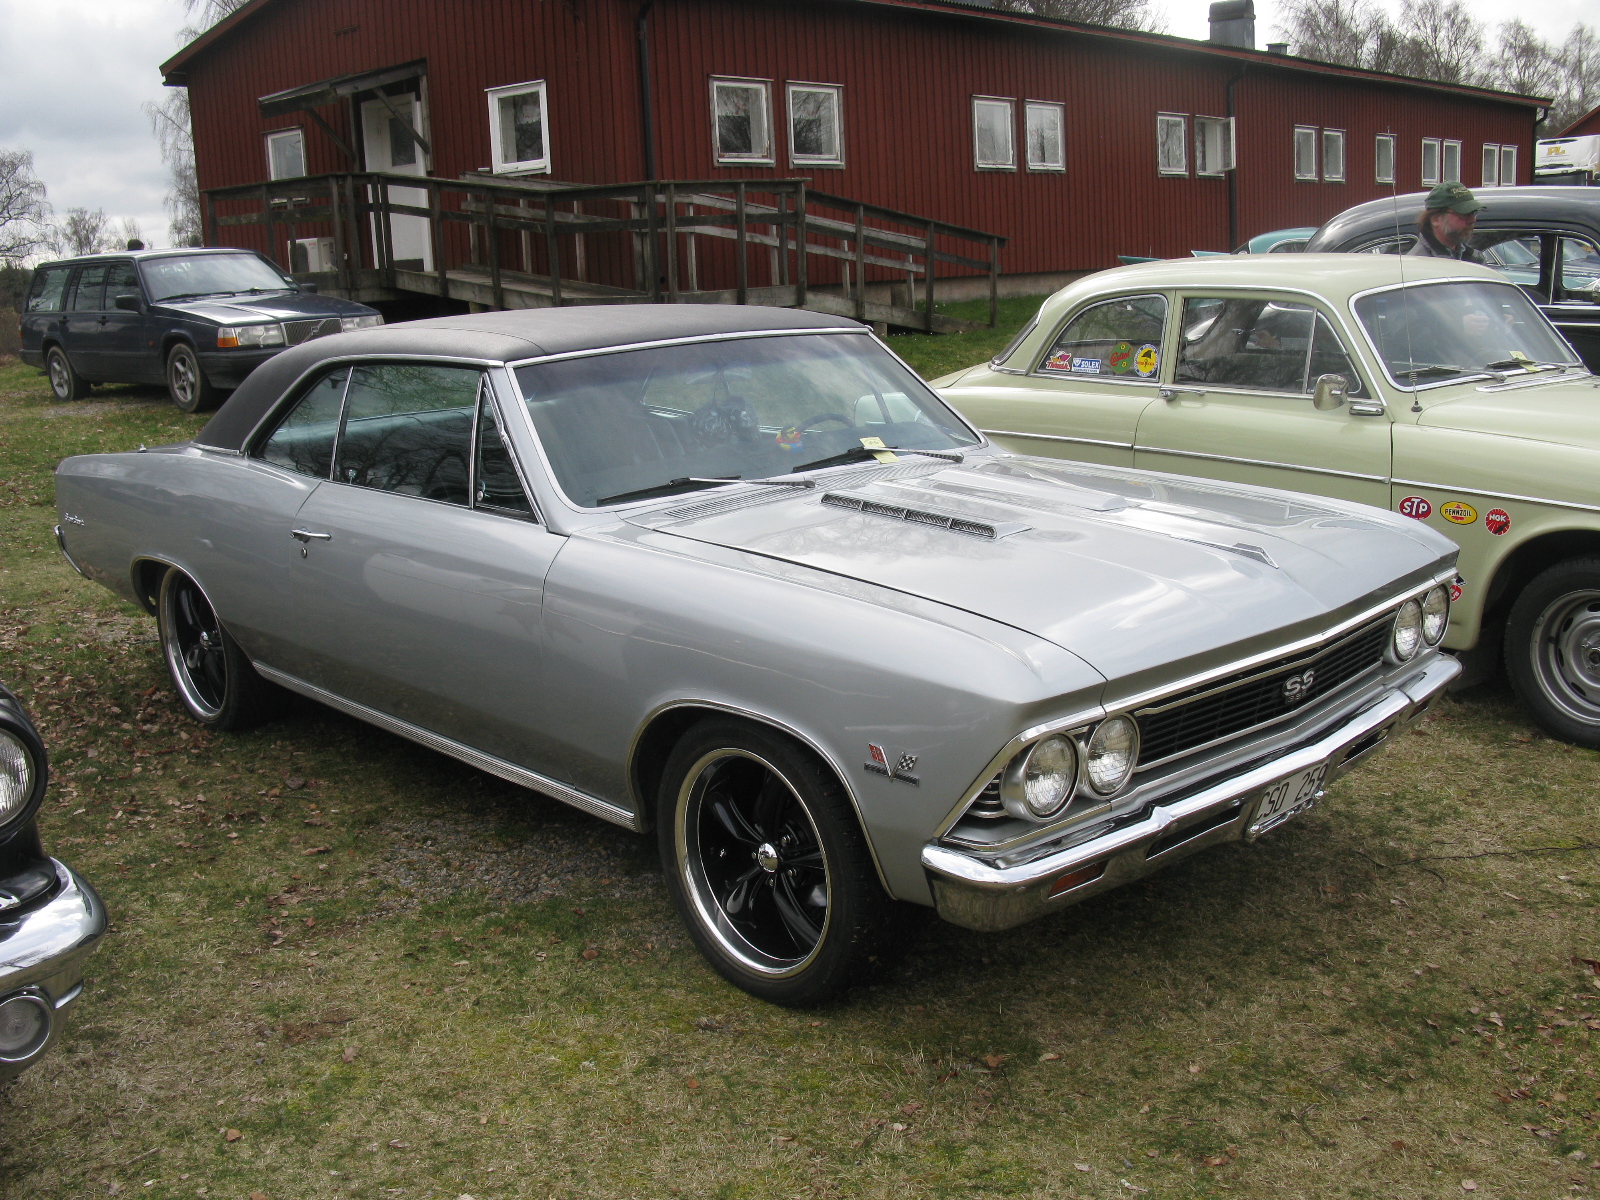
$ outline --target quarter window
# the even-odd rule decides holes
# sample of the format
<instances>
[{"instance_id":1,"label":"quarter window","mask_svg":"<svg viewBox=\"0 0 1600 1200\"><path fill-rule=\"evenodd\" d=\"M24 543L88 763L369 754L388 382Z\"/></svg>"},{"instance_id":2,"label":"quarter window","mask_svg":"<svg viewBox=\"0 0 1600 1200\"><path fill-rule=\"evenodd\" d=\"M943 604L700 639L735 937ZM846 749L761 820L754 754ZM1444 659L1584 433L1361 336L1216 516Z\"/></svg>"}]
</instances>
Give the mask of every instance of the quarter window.
<instances>
[{"instance_id":1,"label":"quarter window","mask_svg":"<svg viewBox=\"0 0 1600 1200\"><path fill-rule=\"evenodd\" d=\"M1064 172L1064 107L1060 104L1029 101L1025 109L1025 127L1028 170L1038 172Z\"/></svg>"},{"instance_id":2,"label":"quarter window","mask_svg":"<svg viewBox=\"0 0 1600 1200\"><path fill-rule=\"evenodd\" d=\"M1379 183L1395 183L1395 136L1386 134L1376 136L1374 145L1375 153L1375 181Z\"/></svg>"},{"instance_id":3,"label":"quarter window","mask_svg":"<svg viewBox=\"0 0 1600 1200\"><path fill-rule=\"evenodd\" d=\"M1323 129L1321 143L1322 155L1322 178L1324 182L1345 182L1345 134L1343 130Z\"/></svg>"},{"instance_id":4,"label":"quarter window","mask_svg":"<svg viewBox=\"0 0 1600 1200\"><path fill-rule=\"evenodd\" d=\"M70 267L39 269L34 276L26 303L26 311L31 312L53 312L61 310Z\"/></svg>"},{"instance_id":5,"label":"quarter window","mask_svg":"<svg viewBox=\"0 0 1600 1200\"><path fill-rule=\"evenodd\" d=\"M480 396L474 476L475 482L474 507L524 516L531 516L533 511L506 443L485 387Z\"/></svg>"},{"instance_id":6,"label":"quarter window","mask_svg":"<svg viewBox=\"0 0 1600 1200\"><path fill-rule=\"evenodd\" d=\"M841 90L838 86L790 83L787 88L791 162L798 164L830 166L842 166Z\"/></svg>"},{"instance_id":7,"label":"quarter window","mask_svg":"<svg viewBox=\"0 0 1600 1200\"><path fill-rule=\"evenodd\" d=\"M1317 140L1318 130L1313 127L1297 126L1294 131L1294 161L1295 179L1305 181L1314 181L1318 179L1317 158Z\"/></svg>"},{"instance_id":8,"label":"quarter window","mask_svg":"<svg viewBox=\"0 0 1600 1200\"><path fill-rule=\"evenodd\" d=\"M320 378L310 386L269 437L259 452L259 458L284 468L314 478L325 479L329 477L349 367L340 367Z\"/></svg>"},{"instance_id":9,"label":"quarter window","mask_svg":"<svg viewBox=\"0 0 1600 1200\"><path fill-rule=\"evenodd\" d=\"M762 80L717 79L712 81L713 120L717 162L728 163L751 162L772 164L770 82Z\"/></svg>"},{"instance_id":10,"label":"quarter window","mask_svg":"<svg viewBox=\"0 0 1600 1200\"><path fill-rule=\"evenodd\" d=\"M1431 187L1440 183L1440 141L1436 139L1423 139L1421 151L1421 182L1423 186Z\"/></svg>"},{"instance_id":11,"label":"quarter window","mask_svg":"<svg viewBox=\"0 0 1600 1200\"><path fill-rule=\"evenodd\" d=\"M1188 130L1188 119L1186 115L1174 114L1157 114L1157 127L1158 172L1163 175L1184 176L1188 174L1187 152Z\"/></svg>"},{"instance_id":12,"label":"quarter window","mask_svg":"<svg viewBox=\"0 0 1600 1200\"><path fill-rule=\"evenodd\" d=\"M1197 175L1219 176L1234 168L1234 123L1232 118L1197 116L1195 120L1195 169Z\"/></svg>"},{"instance_id":13,"label":"quarter window","mask_svg":"<svg viewBox=\"0 0 1600 1200\"><path fill-rule=\"evenodd\" d=\"M1154 382L1158 372L1168 302L1163 294L1123 297L1092 306L1074 317L1056 340L1038 370L1050 375Z\"/></svg>"},{"instance_id":14,"label":"quarter window","mask_svg":"<svg viewBox=\"0 0 1600 1200\"><path fill-rule=\"evenodd\" d=\"M306 174L303 134L299 128L269 133L266 137L266 145L270 179L275 180L299 177Z\"/></svg>"},{"instance_id":15,"label":"quarter window","mask_svg":"<svg viewBox=\"0 0 1600 1200\"><path fill-rule=\"evenodd\" d=\"M547 92L545 81L533 81L510 86L487 89L493 169L496 173L536 172L550 170L547 130Z\"/></svg>"},{"instance_id":16,"label":"quarter window","mask_svg":"<svg viewBox=\"0 0 1600 1200\"><path fill-rule=\"evenodd\" d=\"M464 505L469 502L469 459L473 421L481 375L475 369L394 363L355 366L348 387L334 479L351 485Z\"/></svg>"},{"instance_id":17,"label":"quarter window","mask_svg":"<svg viewBox=\"0 0 1600 1200\"><path fill-rule=\"evenodd\" d=\"M973 97L973 112L974 161L977 169L1004 170L1015 170L1016 164L1013 130L1014 101L1008 98Z\"/></svg>"}]
</instances>

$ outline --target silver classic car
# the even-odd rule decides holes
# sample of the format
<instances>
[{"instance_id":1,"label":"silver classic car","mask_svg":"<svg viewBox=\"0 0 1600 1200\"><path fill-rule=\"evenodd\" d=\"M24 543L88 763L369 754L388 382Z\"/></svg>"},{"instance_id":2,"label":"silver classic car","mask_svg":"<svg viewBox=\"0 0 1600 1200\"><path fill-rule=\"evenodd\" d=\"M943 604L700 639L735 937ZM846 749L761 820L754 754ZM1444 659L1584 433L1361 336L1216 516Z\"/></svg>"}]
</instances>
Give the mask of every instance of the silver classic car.
<instances>
[{"instance_id":1,"label":"silver classic car","mask_svg":"<svg viewBox=\"0 0 1600 1200\"><path fill-rule=\"evenodd\" d=\"M189 714L215 730L262 720L285 688L638 832L655 830L670 891L699 948L722 975L761 998L798 1006L833 995L890 946L904 901L974 930L999 930L1054 912L1218 842L1255 838L1313 805L1331 782L1421 715L1459 667L1435 649L1446 629L1456 546L1413 520L1343 501L1011 454L988 443L864 328L819 314L753 307L645 306L468 315L335 335L286 351L259 368L191 443L66 459L57 472L61 548L76 569L155 614L167 663Z\"/></svg>"}]
</instances>

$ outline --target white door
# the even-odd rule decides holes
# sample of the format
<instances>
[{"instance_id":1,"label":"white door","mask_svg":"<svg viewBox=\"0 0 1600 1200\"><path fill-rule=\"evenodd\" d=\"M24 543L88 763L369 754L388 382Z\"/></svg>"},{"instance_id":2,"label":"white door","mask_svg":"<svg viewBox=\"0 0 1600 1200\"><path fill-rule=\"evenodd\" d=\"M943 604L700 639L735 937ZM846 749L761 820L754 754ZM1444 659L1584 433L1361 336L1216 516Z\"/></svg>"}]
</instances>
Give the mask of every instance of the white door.
<instances>
[{"instance_id":1,"label":"white door","mask_svg":"<svg viewBox=\"0 0 1600 1200\"><path fill-rule=\"evenodd\" d=\"M420 176L427 174L421 149L405 132L404 120L416 132L421 133L421 112L414 96L404 95L383 100L370 100L362 104L365 162L366 170ZM396 214L389 217L394 265L404 269L433 270L429 221L419 216ZM391 203L428 207L428 198L425 189L389 187L388 194ZM377 250L378 227L374 223L374 261L382 261Z\"/></svg>"}]
</instances>

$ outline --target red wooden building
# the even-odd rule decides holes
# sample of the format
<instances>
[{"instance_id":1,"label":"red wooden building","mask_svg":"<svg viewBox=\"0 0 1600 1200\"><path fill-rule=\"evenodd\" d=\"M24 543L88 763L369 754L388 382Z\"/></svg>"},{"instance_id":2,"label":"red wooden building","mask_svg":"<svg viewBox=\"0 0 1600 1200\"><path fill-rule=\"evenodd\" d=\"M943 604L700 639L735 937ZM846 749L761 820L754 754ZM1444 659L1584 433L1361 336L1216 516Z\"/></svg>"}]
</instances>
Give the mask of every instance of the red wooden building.
<instances>
[{"instance_id":1,"label":"red wooden building","mask_svg":"<svg viewBox=\"0 0 1600 1200\"><path fill-rule=\"evenodd\" d=\"M210 189L303 175L381 169L452 179L474 172L598 185L645 179L717 180L806 178L817 190L1008 237L1001 269L1044 285L1056 273L1115 266L1117 253L1166 256L1230 248L1257 232L1320 222L1357 202L1455 177L1474 187L1530 181L1535 122L1545 100L1361 71L1241 46L1077 25L950 0L266 0L253 0L162 65L166 83L189 87L200 187Z\"/></svg>"}]
</instances>

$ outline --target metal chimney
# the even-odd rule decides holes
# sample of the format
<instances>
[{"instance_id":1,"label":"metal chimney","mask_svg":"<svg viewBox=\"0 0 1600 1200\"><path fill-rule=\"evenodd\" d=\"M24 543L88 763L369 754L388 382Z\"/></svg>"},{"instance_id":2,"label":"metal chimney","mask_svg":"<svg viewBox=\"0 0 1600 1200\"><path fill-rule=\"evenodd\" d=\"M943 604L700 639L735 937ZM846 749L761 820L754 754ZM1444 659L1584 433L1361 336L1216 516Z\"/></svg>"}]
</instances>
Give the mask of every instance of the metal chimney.
<instances>
[{"instance_id":1,"label":"metal chimney","mask_svg":"<svg viewBox=\"0 0 1600 1200\"><path fill-rule=\"evenodd\" d=\"M1255 49L1255 16L1253 0L1219 0L1209 6L1210 39L1212 43Z\"/></svg>"}]
</instances>

